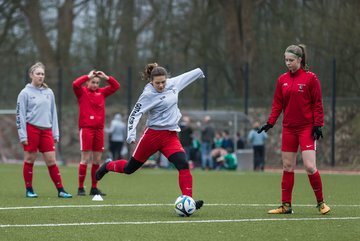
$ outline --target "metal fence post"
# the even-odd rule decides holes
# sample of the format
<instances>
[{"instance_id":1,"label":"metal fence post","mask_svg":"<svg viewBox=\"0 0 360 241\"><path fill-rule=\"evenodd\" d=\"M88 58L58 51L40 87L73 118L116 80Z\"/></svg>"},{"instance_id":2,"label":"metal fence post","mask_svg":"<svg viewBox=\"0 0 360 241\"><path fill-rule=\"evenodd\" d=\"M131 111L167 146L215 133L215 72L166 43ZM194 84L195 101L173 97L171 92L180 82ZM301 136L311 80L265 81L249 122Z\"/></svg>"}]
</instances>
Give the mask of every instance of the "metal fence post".
<instances>
[{"instance_id":1,"label":"metal fence post","mask_svg":"<svg viewBox=\"0 0 360 241\"><path fill-rule=\"evenodd\" d=\"M332 114L331 133L332 133L331 140L331 166L334 167L335 165L335 129L336 111L336 59L334 58L332 62L332 105Z\"/></svg>"},{"instance_id":2,"label":"metal fence post","mask_svg":"<svg viewBox=\"0 0 360 241\"><path fill-rule=\"evenodd\" d=\"M207 70L207 66L205 63L204 68L204 76L205 74L204 82L203 91L204 89L203 98L203 110L206 111L207 111L208 107L208 81Z\"/></svg>"}]
</instances>

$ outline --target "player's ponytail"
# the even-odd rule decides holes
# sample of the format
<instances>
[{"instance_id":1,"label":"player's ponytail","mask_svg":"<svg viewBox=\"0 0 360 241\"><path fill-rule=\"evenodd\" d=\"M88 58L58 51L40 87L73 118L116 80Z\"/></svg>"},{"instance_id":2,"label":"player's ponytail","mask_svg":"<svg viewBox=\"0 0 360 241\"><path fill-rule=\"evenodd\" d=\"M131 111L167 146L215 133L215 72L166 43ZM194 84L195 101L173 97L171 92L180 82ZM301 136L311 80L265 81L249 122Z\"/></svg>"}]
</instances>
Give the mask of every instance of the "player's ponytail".
<instances>
[{"instance_id":1,"label":"player's ponytail","mask_svg":"<svg viewBox=\"0 0 360 241\"><path fill-rule=\"evenodd\" d=\"M150 63L146 65L144 70L142 74L142 79L148 81L152 80L151 79L151 74L152 70L156 67L158 67L158 64L156 63Z\"/></svg>"},{"instance_id":2,"label":"player's ponytail","mask_svg":"<svg viewBox=\"0 0 360 241\"><path fill-rule=\"evenodd\" d=\"M150 63L146 65L145 68L144 72L142 74L142 79L148 81L152 81L155 76L164 76L168 77L168 73L166 69L165 68L160 66L156 63Z\"/></svg>"},{"instance_id":3,"label":"player's ponytail","mask_svg":"<svg viewBox=\"0 0 360 241\"><path fill-rule=\"evenodd\" d=\"M309 66L307 64L307 59L306 46L304 44L300 44L297 46L301 49L302 53L302 58L301 65L303 69L307 71L309 70Z\"/></svg>"}]
</instances>

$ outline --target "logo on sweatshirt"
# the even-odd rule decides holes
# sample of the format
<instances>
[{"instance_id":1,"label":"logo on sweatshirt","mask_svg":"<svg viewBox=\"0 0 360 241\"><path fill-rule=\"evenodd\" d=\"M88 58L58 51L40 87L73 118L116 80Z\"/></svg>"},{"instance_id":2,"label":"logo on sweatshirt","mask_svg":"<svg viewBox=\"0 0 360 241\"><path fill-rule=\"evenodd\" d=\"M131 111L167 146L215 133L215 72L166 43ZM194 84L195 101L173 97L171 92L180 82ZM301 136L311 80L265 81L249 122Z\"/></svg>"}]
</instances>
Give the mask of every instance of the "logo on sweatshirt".
<instances>
[{"instance_id":1,"label":"logo on sweatshirt","mask_svg":"<svg viewBox=\"0 0 360 241\"><path fill-rule=\"evenodd\" d=\"M304 87L307 85L305 84L298 84L298 92L304 92Z\"/></svg>"},{"instance_id":2,"label":"logo on sweatshirt","mask_svg":"<svg viewBox=\"0 0 360 241\"><path fill-rule=\"evenodd\" d=\"M130 126L129 124L128 129L129 131L133 129L133 126L135 118L136 113L140 112L142 104L140 103L136 103L136 104L129 118L129 122Z\"/></svg>"},{"instance_id":3,"label":"logo on sweatshirt","mask_svg":"<svg viewBox=\"0 0 360 241\"><path fill-rule=\"evenodd\" d=\"M21 125L20 114L20 104L18 101L16 111L16 121L17 129L21 129Z\"/></svg>"}]
</instances>

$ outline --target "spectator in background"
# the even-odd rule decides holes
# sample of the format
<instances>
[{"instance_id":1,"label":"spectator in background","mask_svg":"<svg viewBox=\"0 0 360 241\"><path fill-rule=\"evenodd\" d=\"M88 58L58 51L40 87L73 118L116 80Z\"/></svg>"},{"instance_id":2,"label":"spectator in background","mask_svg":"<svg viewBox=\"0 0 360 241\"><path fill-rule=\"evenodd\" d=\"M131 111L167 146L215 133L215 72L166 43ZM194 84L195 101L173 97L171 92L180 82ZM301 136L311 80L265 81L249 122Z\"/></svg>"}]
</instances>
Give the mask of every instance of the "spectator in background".
<instances>
[{"instance_id":1,"label":"spectator in background","mask_svg":"<svg viewBox=\"0 0 360 241\"><path fill-rule=\"evenodd\" d=\"M223 169L228 170L237 170L237 158L235 153L227 153L226 150L223 154L216 158L217 165L217 169L219 170Z\"/></svg>"},{"instance_id":2,"label":"spectator in background","mask_svg":"<svg viewBox=\"0 0 360 241\"><path fill-rule=\"evenodd\" d=\"M193 162L194 163L194 167L200 167L201 165L201 143L199 139L199 134L198 132L194 132L192 140L192 145L190 153L190 158Z\"/></svg>"},{"instance_id":3,"label":"spectator in background","mask_svg":"<svg viewBox=\"0 0 360 241\"><path fill-rule=\"evenodd\" d=\"M213 149L220 148L222 147L223 139L223 138L220 132L216 132L214 137L213 144Z\"/></svg>"},{"instance_id":4,"label":"spectator in background","mask_svg":"<svg viewBox=\"0 0 360 241\"><path fill-rule=\"evenodd\" d=\"M117 160L122 158L121 153L126 136L126 124L122 121L122 117L120 113L116 113L118 114L115 114L113 120L112 120L109 128L105 128L105 132L110 134L109 135L109 142L110 146L109 147L112 157L113 160Z\"/></svg>"},{"instance_id":5,"label":"spectator in background","mask_svg":"<svg viewBox=\"0 0 360 241\"><path fill-rule=\"evenodd\" d=\"M211 122L211 117L209 116L205 116L203 120L201 135L201 147L202 165L202 169L213 169L214 165L213 160L211 156L211 151L215 134L214 129Z\"/></svg>"},{"instance_id":6,"label":"spectator in background","mask_svg":"<svg viewBox=\"0 0 360 241\"><path fill-rule=\"evenodd\" d=\"M260 129L260 124L259 122L255 122L253 126L253 129L249 132L248 136L248 140L251 144L253 148L254 172L255 171L264 171L265 161L265 143L268 136L265 132L258 133L259 127Z\"/></svg>"},{"instance_id":7,"label":"spectator in background","mask_svg":"<svg viewBox=\"0 0 360 241\"><path fill-rule=\"evenodd\" d=\"M38 196L34 191L32 186L33 172L33 168L38 152L41 152L48 169L51 178L54 184L57 189L59 198L72 198L72 195L68 193L64 190L60 173L56 160L55 149L55 145L59 140L59 132L55 98L52 90L44 83L45 79L45 66L39 62L31 66L28 71L31 83L27 84L23 90L19 94L17 99L16 116L16 122L20 141L23 146L24 154L23 176L25 181L26 193L26 198L37 198Z\"/></svg>"},{"instance_id":8,"label":"spectator in background","mask_svg":"<svg viewBox=\"0 0 360 241\"><path fill-rule=\"evenodd\" d=\"M237 140L236 145L237 143L237 149L244 149L245 147L245 141L241 134L240 133L239 131L237 134Z\"/></svg>"},{"instance_id":9,"label":"spectator in background","mask_svg":"<svg viewBox=\"0 0 360 241\"><path fill-rule=\"evenodd\" d=\"M192 138L193 132L193 130L191 126L190 125L190 117L188 116L183 116L179 126L180 126L181 131L179 133L179 138L182 145L185 151L186 156L186 160L189 161L191 160L191 154L190 154L192 146L192 142L193 136Z\"/></svg>"},{"instance_id":10,"label":"spectator in background","mask_svg":"<svg viewBox=\"0 0 360 241\"><path fill-rule=\"evenodd\" d=\"M74 80L72 84L74 92L77 98L79 109L79 116L78 121L81 157L78 172L78 196L85 196L84 182L86 177L88 163L92 163L91 170L91 184L90 195L106 195L97 188L97 181L95 177L95 174L101 163L101 157L104 150L104 136L105 114L105 99L119 89L120 85L114 77L106 75L104 72L92 70L87 75L83 75ZM109 84L104 87L100 88L100 80L104 80Z\"/></svg>"},{"instance_id":11,"label":"spectator in background","mask_svg":"<svg viewBox=\"0 0 360 241\"><path fill-rule=\"evenodd\" d=\"M225 149L228 153L230 153L234 152L234 143L232 138L230 137L229 132L228 130L224 130L222 133L222 136L223 138L221 147Z\"/></svg>"}]
</instances>

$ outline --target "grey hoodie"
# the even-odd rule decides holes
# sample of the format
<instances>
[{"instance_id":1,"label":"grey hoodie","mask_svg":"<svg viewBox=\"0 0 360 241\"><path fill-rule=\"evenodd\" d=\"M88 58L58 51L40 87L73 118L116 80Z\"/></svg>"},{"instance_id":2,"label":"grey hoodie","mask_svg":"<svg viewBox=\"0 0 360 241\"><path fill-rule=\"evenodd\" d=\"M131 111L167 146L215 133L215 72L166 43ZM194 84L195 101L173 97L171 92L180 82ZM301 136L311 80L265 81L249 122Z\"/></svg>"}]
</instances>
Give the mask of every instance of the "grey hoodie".
<instances>
[{"instance_id":1,"label":"grey hoodie","mask_svg":"<svg viewBox=\"0 0 360 241\"><path fill-rule=\"evenodd\" d=\"M111 141L119 142L123 142L125 140L126 136L126 125L122 120L121 114L117 113L111 122L110 128L105 128L105 132L112 134L111 135Z\"/></svg>"},{"instance_id":2,"label":"grey hoodie","mask_svg":"<svg viewBox=\"0 0 360 241\"><path fill-rule=\"evenodd\" d=\"M130 143L136 140L136 129L141 117L144 113L148 112L148 118L146 126L152 129L159 130L181 131L178 123L181 117L182 116L178 107L178 93L197 79L205 77L201 69L198 68L175 77L167 79L165 88L163 92L157 92L151 83L147 84L144 89L130 115L128 121L128 129L127 142Z\"/></svg>"},{"instance_id":3,"label":"grey hoodie","mask_svg":"<svg viewBox=\"0 0 360 241\"><path fill-rule=\"evenodd\" d=\"M57 113L53 91L49 88L42 87L38 88L31 84L27 84L23 90L19 94L17 99L16 114L16 121L20 142L27 141L26 123L28 123L41 128L52 128L52 133L55 140L59 140L59 133L58 124Z\"/></svg>"}]
</instances>

